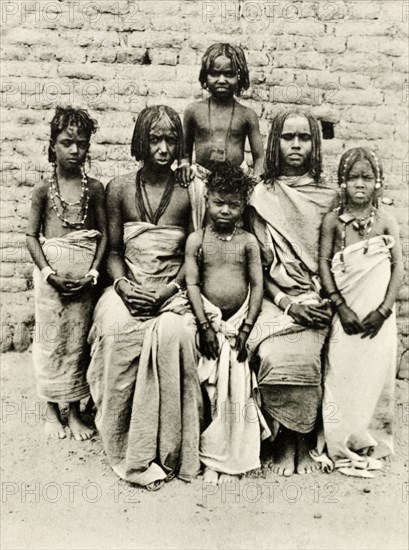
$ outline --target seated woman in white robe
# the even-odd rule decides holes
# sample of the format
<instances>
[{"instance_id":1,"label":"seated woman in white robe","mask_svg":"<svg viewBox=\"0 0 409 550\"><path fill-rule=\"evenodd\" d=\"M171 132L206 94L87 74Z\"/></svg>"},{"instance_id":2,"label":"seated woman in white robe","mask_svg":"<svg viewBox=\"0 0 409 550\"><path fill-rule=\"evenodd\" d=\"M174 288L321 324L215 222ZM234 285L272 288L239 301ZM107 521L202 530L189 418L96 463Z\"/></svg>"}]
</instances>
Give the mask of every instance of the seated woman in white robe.
<instances>
[{"instance_id":1,"label":"seated woman in white robe","mask_svg":"<svg viewBox=\"0 0 409 550\"><path fill-rule=\"evenodd\" d=\"M377 208L383 180L381 162L375 153L365 148L356 148L348 151L342 156L339 169L339 181L341 188L341 202L339 208L325 216L321 231L320 258L320 272L324 287L336 309L327 352L323 410L324 442L321 437L317 450L312 455L329 469L337 468L341 473L363 477L373 477L369 470L381 468L382 463L373 457L381 457L393 452L392 430L393 416L393 393L396 368L396 323L394 305L402 280L403 269L398 227L393 217ZM326 443L326 454L322 454Z\"/></svg>"},{"instance_id":2,"label":"seated woman in white robe","mask_svg":"<svg viewBox=\"0 0 409 550\"><path fill-rule=\"evenodd\" d=\"M110 181L107 190L107 208L109 223L109 246L108 269L113 285L107 288L96 307L90 338L92 357L88 377L92 395L98 410L96 421L111 468L123 479L155 490L174 475L190 481L198 473L200 465L198 457L201 410L201 393L198 379L194 326L186 326L184 317L173 312L170 298L180 290L184 280L184 246L191 224L192 209L188 190L176 184L171 166L175 159L182 157L183 141L181 121L173 109L162 105L143 109L136 122L132 142L132 155L144 164L139 170Z\"/></svg>"}]
</instances>

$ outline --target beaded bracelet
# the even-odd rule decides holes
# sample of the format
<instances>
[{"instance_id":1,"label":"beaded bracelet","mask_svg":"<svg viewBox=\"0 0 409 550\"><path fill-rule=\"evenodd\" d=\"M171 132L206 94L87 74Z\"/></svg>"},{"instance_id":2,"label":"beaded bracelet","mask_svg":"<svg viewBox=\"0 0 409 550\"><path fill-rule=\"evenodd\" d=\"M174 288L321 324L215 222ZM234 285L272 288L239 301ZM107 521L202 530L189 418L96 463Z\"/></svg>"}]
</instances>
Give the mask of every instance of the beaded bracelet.
<instances>
[{"instance_id":1,"label":"beaded bracelet","mask_svg":"<svg viewBox=\"0 0 409 550\"><path fill-rule=\"evenodd\" d=\"M178 292L183 292L184 289L182 284L176 279L173 280L167 284L168 288L170 286L174 286L176 287Z\"/></svg>"},{"instance_id":2,"label":"beaded bracelet","mask_svg":"<svg viewBox=\"0 0 409 550\"><path fill-rule=\"evenodd\" d=\"M207 329L211 328L210 322L207 319L203 321L197 323L199 327L199 330L209 330Z\"/></svg>"}]
</instances>

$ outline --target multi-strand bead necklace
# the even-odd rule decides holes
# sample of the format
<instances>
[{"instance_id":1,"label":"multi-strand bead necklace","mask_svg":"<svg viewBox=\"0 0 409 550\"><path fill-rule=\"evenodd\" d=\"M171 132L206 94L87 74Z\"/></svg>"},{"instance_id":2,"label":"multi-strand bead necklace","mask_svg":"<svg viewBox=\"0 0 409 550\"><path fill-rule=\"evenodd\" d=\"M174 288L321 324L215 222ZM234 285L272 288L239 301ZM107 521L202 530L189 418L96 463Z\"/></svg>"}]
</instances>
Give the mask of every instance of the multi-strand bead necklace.
<instances>
[{"instance_id":1,"label":"multi-strand bead necklace","mask_svg":"<svg viewBox=\"0 0 409 550\"><path fill-rule=\"evenodd\" d=\"M87 217L89 201L89 193L88 178L84 170L82 175L81 186L81 193L79 199L74 202L67 202L62 196L59 189L57 173L55 169L50 177L49 184L49 191L52 203L52 207L57 216L63 223L64 227L78 228L83 226ZM69 207L80 206L81 207L77 215L77 219L82 213L82 218L74 222L65 217L65 212ZM58 199L62 207L62 214L59 210L56 199Z\"/></svg>"},{"instance_id":2,"label":"multi-strand bead necklace","mask_svg":"<svg viewBox=\"0 0 409 550\"><path fill-rule=\"evenodd\" d=\"M342 224L341 249L340 257L344 273L346 268L344 258L344 251L346 247L346 230L348 223L352 222L352 226L355 231L357 231L360 236L366 236L366 241L363 253L366 254L369 248L369 240L374 224L375 219L377 212L376 208L373 206L370 213L368 217L360 218L361 219L355 218L350 213L346 213L352 218L349 221L345 219L344 215L338 216Z\"/></svg>"}]
</instances>

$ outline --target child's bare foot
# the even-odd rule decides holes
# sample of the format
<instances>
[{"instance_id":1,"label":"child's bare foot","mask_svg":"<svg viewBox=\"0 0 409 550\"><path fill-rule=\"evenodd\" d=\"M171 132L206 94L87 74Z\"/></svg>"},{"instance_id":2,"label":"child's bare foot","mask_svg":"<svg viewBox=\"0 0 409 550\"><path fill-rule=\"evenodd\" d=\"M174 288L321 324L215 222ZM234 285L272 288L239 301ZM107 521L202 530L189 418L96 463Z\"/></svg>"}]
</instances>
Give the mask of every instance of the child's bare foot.
<instances>
[{"instance_id":1,"label":"child's bare foot","mask_svg":"<svg viewBox=\"0 0 409 550\"><path fill-rule=\"evenodd\" d=\"M203 476L203 482L216 484L218 483L219 475L216 471L212 470L209 468L205 468L205 470Z\"/></svg>"},{"instance_id":2,"label":"child's bare foot","mask_svg":"<svg viewBox=\"0 0 409 550\"><path fill-rule=\"evenodd\" d=\"M314 461L311 457L309 453L311 446L308 436L304 436L300 434L298 434L296 443L297 447L296 453L297 455L297 466L296 470L298 474L309 474L320 469L320 465Z\"/></svg>"},{"instance_id":3,"label":"child's bare foot","mask_svg":"<svg viewBox=\"0 0 409 550\"><path fill-rule=\"evenodd\" d=\"M294 432L285 429L277 442L277 446L274 455L274 464L272 470L278 475L288 477L294 473L295 469L296 440Z\"/></svg>"},{"instance_id":4,"label":"child's bare foot","mask_svg":"<svg viewBox=\"0 0 409 550\"><path fill-rule=\"evenodd\" d=\"M80 415L79 402L69 403L68 421L67 419L68 425L73 435L75 440L80 441L90 439L94 435L95 431L93 428L91 428L85 424Z\"/></svg>"},{"instance_id":5,"label":"child's bare foot","mask_svg":"<svg viewBox=\"0 0 409 550\"><path fill-rule=\"evenodd\" d=\"M219 485L225 483L234 483L237 481L239 481L239 477L238 475L220 474L218 481L218 483Z\"/></svg>"},{"instance_id":6,"label":"child's bare foot","mask_svg":"<svg viewBox=\"0 0 409 550\"><path fill-rule=\"evenodd\" d=\"M66 438L66 434L61 420L59 408L57 403L47 402L46 410L44 416L44 425L45 431L47 438L54 439L61 439Z\"/></svg>"}]
</instances>

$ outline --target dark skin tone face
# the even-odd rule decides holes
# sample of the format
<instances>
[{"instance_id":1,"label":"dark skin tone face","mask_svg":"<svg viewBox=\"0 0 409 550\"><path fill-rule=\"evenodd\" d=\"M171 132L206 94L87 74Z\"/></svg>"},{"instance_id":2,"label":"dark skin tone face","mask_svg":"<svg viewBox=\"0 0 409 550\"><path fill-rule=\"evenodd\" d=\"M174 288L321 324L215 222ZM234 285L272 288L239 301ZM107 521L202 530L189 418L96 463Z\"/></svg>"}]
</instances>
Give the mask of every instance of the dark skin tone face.
<instances>
[{"instance_id":1,"label":"dark skin tone face","mask_svg":"<svg viewBox=\"0 0 409 550\"><path fill-rule=\"evenodd\" d=\"M113 280L126 276L127 270L123 256L123 224L127 222L135 222L140 221L135 204L135 185L136 173L132 173L124 177L110 182L107 188L107 209L110 214L109 218L110 252L108 260L108 272ZM149 155L145 162L140 174L149 203L153 211L157 209L167 185L174 176L170 167L176 158L177 142L177 134L165 117L149 130ZM118 292L131 314L135 316L143 315L148 316L155 314L163 302L177 291L177 287L164 285L154 288L142 288L133 283L121 280L116 287ZM191 214L191 208L187 190L175 183L170 202L167 208L158 221L158 226L171 226L179 228L188 233ZM183 266L179 274L183 279Z\"/></svg>"},{"instance_id":2,"label":"dark skin tone face","mask_svg":"<svg viewBox=\"0 0 409 550\"><path fill-rule=\"evenodd\" d=\"M294 115L288 117L285 121L282 129L280 141L280 149L281 165L283 168L283 175L290 176L295 176L304 174L308 169L312 147L312 141L310 128L308 120L304 115Z\"/></svg>"}]
</instances>

